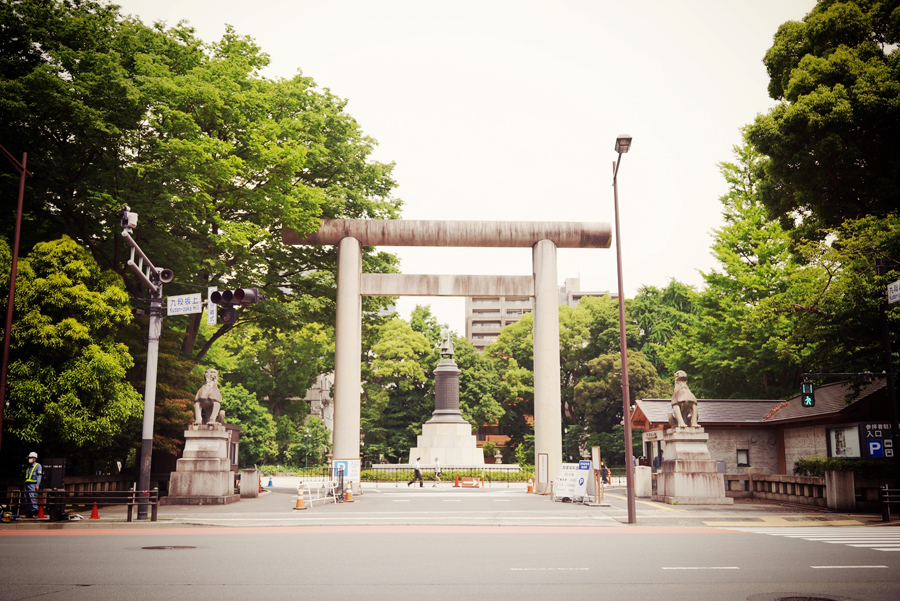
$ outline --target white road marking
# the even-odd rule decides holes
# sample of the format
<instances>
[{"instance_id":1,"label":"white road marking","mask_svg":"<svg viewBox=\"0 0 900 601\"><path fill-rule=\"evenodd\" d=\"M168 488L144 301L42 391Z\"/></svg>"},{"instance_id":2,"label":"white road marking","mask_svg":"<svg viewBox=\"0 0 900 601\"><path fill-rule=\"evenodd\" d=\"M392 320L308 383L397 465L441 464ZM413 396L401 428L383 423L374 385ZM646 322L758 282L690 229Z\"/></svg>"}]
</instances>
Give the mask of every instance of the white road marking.
<instances>
[{"instance_id":1,"label":"white road marking","mask_svg":"<svg viewBox=\"0 0 900 601\"><path fill-rule=\"evenodd\" d=\"M881 551L900 551L900 529L877 529L870 527L860 527L849 526L845 527L766 528L743 527L730 529L746 532L835 544Z\"/></svg>"},{"instance_id":2,"label":"white road marking","mask_svg":"<svg viewBox=\"0 0 900 601\"><path fill-rule=\"evenodd\" d=\"M731 567L662 567L663 570L737 570L741 568L733 566Z\"/></svg>"},{"instance_id":3,"label":"white road marking","mask_svg":"<svg viewBox=\"0 0 900 601\"><path fill-rule=\"evenodd\" d=\"M863 569L888 568L888 566L882 565L858 565L854 566L811 566L811 568L816 569Z\"/></svg>"},{"instance_id":4,"label":"white road marking","mask_svg":"<svg viewBox=\"0 0 900 601\"><path fill-rule=\"evenodd\" d=\"M561 568L509 568L513 571L589 571L591 568L572 568L565 567Z\"/></svg>"}]
</instances>

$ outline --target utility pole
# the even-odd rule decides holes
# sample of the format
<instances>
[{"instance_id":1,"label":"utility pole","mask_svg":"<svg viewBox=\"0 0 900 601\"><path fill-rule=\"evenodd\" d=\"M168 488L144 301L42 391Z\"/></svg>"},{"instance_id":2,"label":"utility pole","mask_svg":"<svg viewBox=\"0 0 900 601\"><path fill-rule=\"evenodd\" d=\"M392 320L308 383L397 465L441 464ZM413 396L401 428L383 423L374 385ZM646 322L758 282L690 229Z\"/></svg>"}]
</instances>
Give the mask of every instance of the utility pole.
<instances>
[{"instance_id":1,"label":"utility pole","mask_svg":"<svg viewBox=\"0 0 900 601\"><path fill-rule=\"evenodd\" d=\"M891 418L891 438L894 457L894 466L895 486L900 486L900 444L900 425L898 425L898 414L892 354L888 316L888 306L891 300L886 292L881 301L881 320L883 336L885 371L887 382L887 392ZM886 269L881 258L875 258L875 269L877 277L885 275Z\"/></svg>"},{"instance_id":2,"label":"utility pole","mask_svg":"<svg viewBox=\"0 0 900 601\"><path fill-rule=\"evenodd\" d=\"M2 442L3 416L6 404L6 387L12 324L12 320L14 308L15 286L20 240L25 180L26 175L33 178L33 174L26 169L27 153L23 152L21 162L17 161L1 144L0 150L20 174L20 181L17 204L16 220L15 224L8 298L2 353L2 364L0 364L0 442Z\"/></svg>"},{"instance_id":3,"label":"utility pole","mask_svg":"<svg viewBox=\"0 0 900 601\"><path fill-rule=\"evenodd\" d=\"M148 499L150 483L155 404L159 340L161 335L162 317L163 283L171 282L173 278L172 270L156 268L131 236L137 224L138 215L125 206L119 214L120 221L123 228L122 235L131 247L131 256L127 264L150 290L151 300L146 375L145 381L144 408L138 483L137 488L141 499ZM143 503L138 505L137 520L147 520L148 505Z\"/></svg>"}]
</instances>

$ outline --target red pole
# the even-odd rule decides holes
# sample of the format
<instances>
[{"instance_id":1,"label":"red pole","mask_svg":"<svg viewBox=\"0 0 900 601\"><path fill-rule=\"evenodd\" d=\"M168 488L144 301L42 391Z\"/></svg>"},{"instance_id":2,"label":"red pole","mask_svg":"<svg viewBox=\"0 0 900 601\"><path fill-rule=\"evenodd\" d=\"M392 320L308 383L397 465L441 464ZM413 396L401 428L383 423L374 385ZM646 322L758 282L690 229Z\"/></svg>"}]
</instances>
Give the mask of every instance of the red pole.
<instances>
[{"instance_id":1,"label":"red pole","mask_svg":"<svg viewBox=\"0 0 900 601\"><path fill-rule=\"evenodd\" d=\"M18 197L14 239L12 250L12 259L7 310L4 333L2 363L0 367L0 443L2 443L3 413L5 406L5 397L13 312L15 292L15 286L20 238L25 179L26 175L32 175L26 170L27 153L23 153L21 163L17 162L5 149L0 146L7 157L21 173Z\"/></svg>"}]
</instances>

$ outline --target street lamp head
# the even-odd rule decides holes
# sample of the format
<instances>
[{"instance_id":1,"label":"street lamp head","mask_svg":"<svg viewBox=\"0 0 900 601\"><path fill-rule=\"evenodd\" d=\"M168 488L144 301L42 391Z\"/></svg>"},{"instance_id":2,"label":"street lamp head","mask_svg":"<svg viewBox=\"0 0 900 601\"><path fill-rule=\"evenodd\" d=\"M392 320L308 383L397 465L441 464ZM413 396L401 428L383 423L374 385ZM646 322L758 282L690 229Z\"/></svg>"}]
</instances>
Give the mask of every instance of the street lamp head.
<instances>
[{"instance_id":1,"label":"street lamp head","mask_svg":"<svg viewBox=\"0 0 900 601\"><path fill-rule=\"evenodd\" d=\"M615 147L615 151L620 154L627 153L630 148L632 140L631 136L626 134L622 134L617 137Z\"/></svg>"}]
</instances>

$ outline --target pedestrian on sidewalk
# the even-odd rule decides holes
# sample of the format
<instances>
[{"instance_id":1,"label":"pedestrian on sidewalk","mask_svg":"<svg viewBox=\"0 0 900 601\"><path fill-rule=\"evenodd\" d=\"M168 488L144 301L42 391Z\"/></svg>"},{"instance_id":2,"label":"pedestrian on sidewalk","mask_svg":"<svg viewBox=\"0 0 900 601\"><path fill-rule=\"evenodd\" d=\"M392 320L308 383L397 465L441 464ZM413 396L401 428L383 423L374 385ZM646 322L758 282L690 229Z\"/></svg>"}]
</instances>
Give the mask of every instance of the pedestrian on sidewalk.
<instances>
[{"instance_id":1,"label":"pedestrian on sidewalk","mask_svg":"<svg viewBox=\"0 0 900 601\"><path fill-rule=\"evenodd\" d=\"M434 488L439 483L441 483L441 477L440 479L441 469L439 459L435 456L434 465L434 472L435 484L432 484Z\"/></svg>"},{"instance_id":2,"label":"pedestrian on sidewalk","mask_svg":"<svg viewBox=\"0 0 900 601\"><path fill-rule=\"evenodd\" d=\"M25 474L25 479L23 489L23 493L26 510L26 517L31 518L36 517L39 511L36 499L37 490L40 488L42 477L42 468L41 464L37 462L38 454L32 451L28 456Z\"/></svg>"},{"instance_id":3,"label":"pedestrian on sidewalk","mask_svg":"<svg viewBox=\"0 0 900 601\"><path fill-rule=\"evenodd\" d=\"M424 482L421 474L420 457L417 457L414 467L414 472L413 479L408 483L408 487L418 480L420 484L420 488L424 486Z\"/></svg>"}]
</instances>

